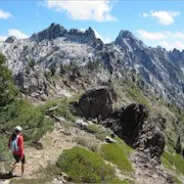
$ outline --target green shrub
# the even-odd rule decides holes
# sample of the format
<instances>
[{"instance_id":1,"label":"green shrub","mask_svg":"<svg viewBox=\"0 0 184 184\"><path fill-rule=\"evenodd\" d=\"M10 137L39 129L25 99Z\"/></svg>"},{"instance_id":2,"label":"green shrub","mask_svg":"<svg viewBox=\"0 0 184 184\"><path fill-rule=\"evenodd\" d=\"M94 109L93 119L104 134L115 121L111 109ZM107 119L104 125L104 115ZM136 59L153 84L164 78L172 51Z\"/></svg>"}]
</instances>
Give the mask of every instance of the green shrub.
<instances>
[{"instance_id":1,"label":"green shrub","mask_svg":"<svg viewBox=\"0 0 184 184\"><path fill-rule=\"evenodd\" d=\"M89 151L79 147L75 147L69 150L65 150L61 156L59 158L57 162L57 166L64 172L65 172L72 178L73 182L82 183L96 183L107 182L111 183L111 181L115 178L114 173L114 169L109 165L105 164L103 160L98 154L91 151Z\"/></svg>"},{"instance_id":2,"label":"green shrub","mask_svg":"<svg viewBox=\"0 0 184 184\"><path fill-rule=\"evenodd\" d=\"M106 144L102 145L101 150L101 154L104 159L109 161L116 165L117 165L118 168L124 172L128 172L128 173L133 171L132 165L128 159L129 156L131 152L129 147L124 143L120 142L120 140L119 139L117 143Z\"/></svg>"}]
</instances>

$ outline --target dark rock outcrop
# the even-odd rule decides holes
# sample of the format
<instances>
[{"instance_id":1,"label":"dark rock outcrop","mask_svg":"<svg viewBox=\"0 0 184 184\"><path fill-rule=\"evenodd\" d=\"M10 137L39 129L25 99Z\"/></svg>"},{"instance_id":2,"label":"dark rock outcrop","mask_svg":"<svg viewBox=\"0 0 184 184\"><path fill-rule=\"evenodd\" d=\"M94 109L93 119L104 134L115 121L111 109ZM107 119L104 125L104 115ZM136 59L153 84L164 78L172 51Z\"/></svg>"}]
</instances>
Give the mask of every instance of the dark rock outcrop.
<instances>
[{"instance_id":1,"label":"dark rock outcrop","mask_svg":"<svg viewBox=\"0 0 184 184\"><path fill-rule=\"evenodd\" d=\"M149 112L145 105L139 104L132 104L125 108L124 110L123 106L121 109L113 111L107 118L107 119L102 122L103 125L110 128L129 145L134 147L136 145L139 134L139 133L142 129L142 127L144 123L148 117Z\"/></svg>"},{"instance_id":2,"label":"dark rock outcrop","mask_svg":"<svg viewBox=\"0 0 184 184\"><path fill-rule=\"evenodd\" d=\"M138 137L140 130L141 132L142 126L143 124L148 117L148 114L149 112L145 105L139 104L131 104L125 109L121 115L120 120L121 132L119 132L119 134L129 145L133 145Z\"/></svg>"},{"instance_id":3,"label":"dark rock outcrop","mask_svg":"<svg viewBox=\"0 0 184 184\"><path fill-rule=\"evenodd\" d=\"M159 128L157 127L156 123L151 121L151 119L148 119L149 112L148 108L144 105L140 104L131 104L126 109L122 108L111 113L106 120L102 121L102 124L107 127L109 127L121 138L129 145L132 147L142 151L143 153L146 149L147 150L146 155L148 152L148 158L152 159L153 158L155 159L158 164L160 161L161 153L162 155L165 145L165 139ZM149 122L146 121L149 120Z\"/></svg>"},{"instance_id":4,"label":"dark rock outcrop","mask_svg":"<svg viewBox=\"0 0 184 184\"><path fill-rule=\"evenodd\" d=\"M114 92L111 88L102 86L100 87L98 87L91 90L88 90L81 98L78 103L78 109L80 109L82 115L87 118L103 118L107 117L108 114L111 113L113 100L115 100L116 96Z\"/></svg>"}]
</instances>

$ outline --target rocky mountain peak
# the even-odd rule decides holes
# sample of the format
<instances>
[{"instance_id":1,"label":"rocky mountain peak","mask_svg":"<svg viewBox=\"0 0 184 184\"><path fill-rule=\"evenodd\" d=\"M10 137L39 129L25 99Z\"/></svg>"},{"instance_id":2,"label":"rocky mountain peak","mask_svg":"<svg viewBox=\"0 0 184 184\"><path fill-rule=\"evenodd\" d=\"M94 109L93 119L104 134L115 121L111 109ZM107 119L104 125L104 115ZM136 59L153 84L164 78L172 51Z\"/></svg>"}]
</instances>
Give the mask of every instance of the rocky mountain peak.
<instances>
[{"instance_id":1,"label":"rocky mountain peak","mask_svg":"<svg viewBox=\"0 0 184 184\"><path fill-rule=\"evenodd\" d=\"M84 32L77 29L70 29L69 31L62 26L61 26L58 24L52 23L48 28L38 33L34 33L31 37L30 39L33 41L51 40L54 39L61 37L62 37L66 40L70 42L85 43L86 43L95 47L97 46L101 48L103 44L103 42L99 39L96 38L94 30L90 27Z\"/></svg>"},{"instance_id":2,"label":"rocky mountain peak","mask_svg":"<svg viewBox=\"0 0 184 184\"><path fill-rule=\"evenodd\" d=\"M126 30L121 30L118 36L118 38L133 38L134 36L130 31Z\"/></svg>"},{"instance_id":3,"label":"rocky mountain peak","mask_svg":"<svg viewBox=\"0 0 184 184\"><path fill-rule=\"evenodd\" d=\"M16 39L17 41L17 38L13 36L8 37L5 41L5 43L13 43Z\"/></svg>"},{"instance_id":4,"label":"rocky mountain peak","mask_svg":"<svg viewBox=\"0 0 184 184\"><path fill-rule=\"evenodd\" d=\"M96 38L94 30L90 27L89 27L87 31L86 29L86 33L91 37Z\"/></svg>"},{"instance_id":5,"label":"rocky mountain peak","mask_svg":"<svg viewBox=\"0 0 184 184\"><path fill-rule=\"evenodd\" d=\"M31 37L30 39L36 41L41 41L46 39L50 40L51 39L55 39L59 37L64 36L64 35L67 31L64 27L59 25L59 24L52 23L47 29L45 29L42 31L38 33L34 33Z\"/></svg>"},{"instance_id":6,"label":"rocky mountain peak","mask_svg":"<svg viewBox=\"0 0 184 184\"><path fill-rule=\"evenodd\" d=\"M126 47L130 47L128 48L133 47L131 48L140 47L145 47L145 46L142 41L141 41L133 35L130 31L126 30L121 30L118 36L115 41L115 44L119 45L124 48Z\"/></svg>"}]
</instances>

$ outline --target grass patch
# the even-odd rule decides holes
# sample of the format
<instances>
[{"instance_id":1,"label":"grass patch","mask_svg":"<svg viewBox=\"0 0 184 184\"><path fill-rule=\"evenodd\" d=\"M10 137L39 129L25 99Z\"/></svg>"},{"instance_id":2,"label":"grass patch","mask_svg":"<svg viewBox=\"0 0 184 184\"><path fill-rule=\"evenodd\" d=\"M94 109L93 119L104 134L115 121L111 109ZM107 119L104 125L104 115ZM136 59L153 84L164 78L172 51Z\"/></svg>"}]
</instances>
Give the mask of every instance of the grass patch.
<instances>
[{"instance_id":1,"label":"grass patch","mask_svg":"<svg viewBox=\"0 0 184 184\"><path fill-rule=\"evenodd\" d=\"M125 172L129 173L133 171L133 169L131 163L128 158L130 154L132 149L128 146L122 141L119 139L117 139L117 143L106 144L102 145L101 150L101 154L104 159L109 161L116 165L117 165L118 168L124 172Z\"/></svg>"},{"instance_id":2,"label":"grass patch","mask_svg":"<svg viewBox=\"0 0 184 184\"><path fill-rule=\"evenodd\" d=\"M100 183L105 182L112 183L112 181L116 178L114 173L114 169L109 165L105 164L102 158L98 154L91 151L89 151L79 147L75 147L69 150L65 150L61 156L59 158L57 163L57 167L61 169L64 173L65 172L72 178L73 182L80 183Z\"/></svg>"},{"instance_id":3,"label":"grass patch","mask_svg":"<svg viewBox=\"0 0 184 184\"><path fill-rule=\"evenodd\" d=\"M182 156L178 154L173 155L170 153L166 151L164 151L164 152L161 159L163 164L167 169L176 171L177 174L181 174L184 175L184 160ZM173 166L176 168L175 170L173 167Z\"/></svg>"}]
</instances>

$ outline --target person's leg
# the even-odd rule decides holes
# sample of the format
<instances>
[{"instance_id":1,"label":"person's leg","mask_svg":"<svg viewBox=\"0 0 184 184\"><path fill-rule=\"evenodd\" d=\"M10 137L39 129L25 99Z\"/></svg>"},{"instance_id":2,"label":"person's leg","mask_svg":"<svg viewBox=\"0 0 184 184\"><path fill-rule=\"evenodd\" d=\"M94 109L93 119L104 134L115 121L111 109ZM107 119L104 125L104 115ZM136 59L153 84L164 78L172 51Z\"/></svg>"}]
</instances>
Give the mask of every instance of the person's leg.
<instances>
[{"instance_id":1,"label":"person's leg","mask_svg":"<svg viewBox=\"0 0 184 184\"><path fill-rule=\"evenodd\" d=\"M13 175L14 171L17 166L18 162L16 160L13 164L9 173L12 175Z\"/></svg>"},{"instance_id":2,"label":"person's leg","mask_svg":"<svg viewBox=\"0 0 184 184\"><path fill-rule=\"evenodd\" d=\"M21 161L21 175L23 175L25 170L25 154L23 158Z\"/></svg>"},{"instance_id":3,"label":"person's leg","mask_svg":"<svg viewBox=\"0 0 184 184\"><path fill-rule=\"evenodd\" d=\"M22 163L21 166L21 175L25 174L24 173L25 168L25 164Z\"/></svg>"}]
</instances>

